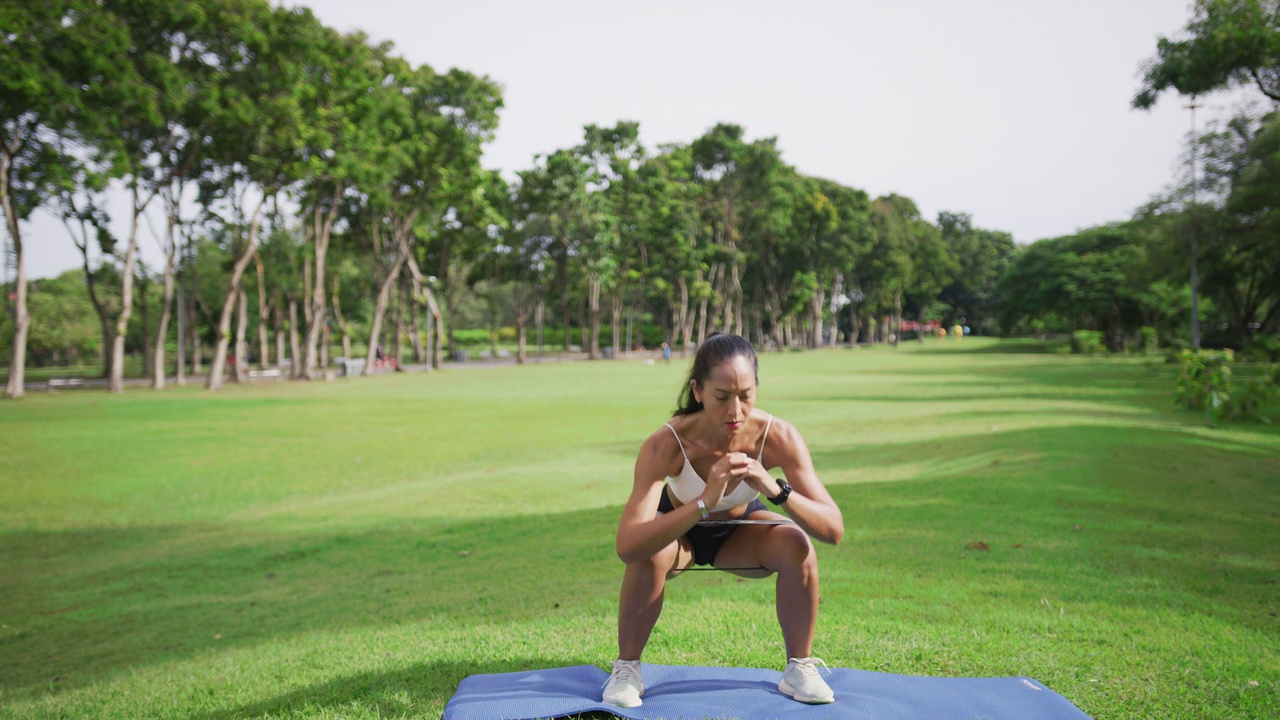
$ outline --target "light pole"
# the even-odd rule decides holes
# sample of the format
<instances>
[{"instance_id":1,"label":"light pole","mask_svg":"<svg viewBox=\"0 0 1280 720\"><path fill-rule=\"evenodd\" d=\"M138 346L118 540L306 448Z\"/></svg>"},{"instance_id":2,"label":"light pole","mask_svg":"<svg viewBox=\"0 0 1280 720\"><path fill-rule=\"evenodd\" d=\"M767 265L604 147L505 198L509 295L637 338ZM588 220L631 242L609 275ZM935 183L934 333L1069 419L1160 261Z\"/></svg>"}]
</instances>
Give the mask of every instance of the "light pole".
<instances>
[{"instance_id":1,"label":"light pole","mask_svg":"<svg viewBox=\"0 0 1280 720\"><path fill-rule=\"evenodd\" d=\"M1197 245L1199 226L1197 163L1198 140L1196 136L1195 121L1195 109L1200 106L1192 94L1191 101L1186 107L1191 112L1191 152L1192 204L1190 243L1190 278L1191 300L1191 344L1193 349L1200 349L1200 332L1198 310L1198 267L1197 263L1198 249Z\"/></svg>"}]
</instances>

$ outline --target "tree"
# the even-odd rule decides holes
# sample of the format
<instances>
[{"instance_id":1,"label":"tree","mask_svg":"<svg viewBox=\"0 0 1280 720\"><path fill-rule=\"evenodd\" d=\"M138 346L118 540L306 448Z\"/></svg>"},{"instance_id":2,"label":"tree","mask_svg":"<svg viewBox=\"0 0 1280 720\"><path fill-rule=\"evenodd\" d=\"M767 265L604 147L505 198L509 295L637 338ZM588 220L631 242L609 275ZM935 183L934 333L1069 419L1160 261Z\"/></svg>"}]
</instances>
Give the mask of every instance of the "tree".
<instances>
[{"instance_id":1,"label":"tree","mask_svg":"<svg viewBox=\"0 0 1280 720\"><path fill-rule=\"evenodd\" d=\"M251 4L242 21L255 31L230 36L226 45L218 48L226 72L219 89L223 101L211 119L209 148L204 157L210 169L203 174L201 185L202 204L210 211L223 205L231 215L222 219L235 256L216 326L216 346L206 386L211 391L221 388L231 336L231 316L241 296L243 275L256 254L264 211L268 202L284 188L298 181L301 171L293 151L300 143L305 119L301 113L311 33L316 22L309 10L278 10ZM243 357L238 357L237 372L243 372Z\"/></svg>"},{"instance_id":2,"label":"tree","mask_svg":"<svg viewBox=\"0 0 1280 720\"><path fill-rule=\"evenodd\" d=\"M1003 325L1009 331L1023 322L1039 320L1051 326L1058 321L1066 331L1082 329L1103 332L1112 349L1124 349L1143 320L1143 295L1149 284L1149 278L1143 270L1147 265L1147 255L1140 229L1130 222L1083 230L1075 235L1037 241L1020 252L999 284L999 291L1004 296Z\"/></svg>"},{"instance_id":3,"label":"tree","mask_svg":"<svg viewBox=\"0 0 1280 720\"><path fill-rule=\"evenodd\" d=\"M639 261L637 244L632 243L638 222L636 215L641 206L637 171L644 159L645 151L639 139L639 124L633 121L622 121L611 127L587 125L584 130L584 142L574 151L586 165L590 200L584 237L578 256L588 282L588 318L590 326L589 356L593 359L599 354L599 331L602 312L601 295L607 296L611 308L613 357L619 357L621 349L620 335L621 315L628 278Z\"/></svg>"},{"instance_id":4,"label":"tree","mask_svg":"<svg viewBox=\"0 0 1280 720\"><path fill-rule=\"evenodd\" d=\"M1248 344L1259 329L1273 327L1280 319L1280 249L1280 113L1271 113L1256 121L1238 118L1229 132L1216 143L1211 135L1207 140L1211 156L1220 161L1207 163L1207 181L1224 186L1227 194L1220 213L1208 218L1203 281L1206 294L1212 295L1230 312L1232 325L1240 342Z\"/></svg>"},{"instance_id":5,"label":"tree","mask_svg":"<svg viewBox=\"0 0 1280 720\"><path fill-rule=\"evenodd\" d=\"M939 212L937 224L943 241L956 261L956 271L952 280L937 297L951 308L948 324L958 323L962 318L977 331L992 332L996 327L997 297L996 284L1011 263L1015 250L1015 244L1010 233L974 228L971 216L966 213Z\"/></svg>"},{"instance_id":6,"label":"tree","mask_svg":"<svg viewBox=\"0 0 1280 720\"><path fill-rule=\"evenodd\" d=\"M55 278L33 281L30 286L30 303L33 316L40 318L41 322L32 325L28 339L28 351L32 360L53 365L79 365L88 357L97 355L102 351L95 313L84 292L85 280L81 269L67 271Z\"/></svg>"},{"instance_id":7,"label":"tree","mask_svg":"<svg viewBox=\"0 0 1280 720\"><path fill-rule=\"evenodd\" d=\"M49 201L55 189L69 182L69 169L91 154L89 143L103 135L113 108L135 80L123 58L128 45L125 29L115 16L105 12L92 0L52 0L38 3L4 3L0 8L0 203L16 256L12 356L5 397L20 397L23 393L27 338L31 320L28 310L24 239L21 224Z\"/></svg>"},{"instance_id":8,"label":"tree","mask_svg":"<svg viewBox=\"0 0 1280 720\"><path fill-rule=\"evenodd\" d=\"M424 298L436 319L440 312L429 286L425 283L417 263L415 245L419 234L434 233L455 207L483 195L483 177L479 164L483 144L492 138L502 101L500 89L488 79L455 68L441 75L425 64L415 69L401 63L394 79L406 104L394 152L401 161L386 187L381 189L378 203L399 258L383 280L374 313L365 373L372 373L373 359L388 294L406 263L412 275L415 292Z\"/></svg>"},{"instance_id":9,"label":"tree","mask_svg":"<svg viewBox=\"0 0 1280 720\"><path fill-rule=\"evenodd\" d=\"M388 148L396 139L395 117L402 111L396 85L382 81L388 74L389 44L371 48L364 35L341 35L318 24L307 26L311 36L302 113L310 120L303 129L303 140L298 152L303 177L298 194L304 220L304 236L312 248L311 296L307 299L307 327L303 356L295 365L295 377L309 380L316 365L322 327L328 326L326 306L326 259L333 230L343 205L343 197L347 192L374 191L386 185L396 166Z\"/></svg>"},{"instance_id":10,"label":"tree","mask_svg":"<svg viewBox=\"0 0 1280 720\"><path fill-rule=\"evenodd\" d=\"M701 229L700 212L702 186L694 181L692 148L687 145L666 145L645 161L638 170L638 222L633 235L638 246L640 279L646 289L640 296L646 299L650 293L660 304L664 339L683 353L692 338L694 319L691 304L710 290L698 282L701 271L698 259L697 237Z\"/></svg>"},{"instance_id":11,"label":"tree","mask_svg":"<svg viewBox=\"0 0 1280 720\"><path fill-rule=\"evenodd\" d=\"M1280 103L1280 5L1272 0L1196 0L1192 19L1184 29L1184 39L1158 38L1156 57L1144 62L1142 87L1131 102L1135 108L1150 109L1164 91L1172 88L1182 95L1195 96L1230 87L1253 86L1274 103Z\"/></svg>"}]
</instances>

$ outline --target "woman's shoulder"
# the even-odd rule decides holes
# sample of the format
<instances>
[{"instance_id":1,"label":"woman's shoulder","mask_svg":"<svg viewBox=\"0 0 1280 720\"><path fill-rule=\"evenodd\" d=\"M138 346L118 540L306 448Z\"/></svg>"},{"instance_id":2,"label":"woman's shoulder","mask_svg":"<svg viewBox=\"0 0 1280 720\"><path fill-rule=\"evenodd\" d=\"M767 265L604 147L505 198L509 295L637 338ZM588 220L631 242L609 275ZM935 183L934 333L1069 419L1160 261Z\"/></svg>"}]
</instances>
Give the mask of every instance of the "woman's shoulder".
<instances>
[{"instance_id":1,"label":"woman's shoulder","mask_svg":"<svg viewBox=\"0 0 1280 720\"><path fill-rule=\"evenodd\" d=\"M677 416L654 429L644 442L644 448L654 451L663 456L678 455L683 455L682 449L685 441L681 437L682 419Z\"/></svg>"},{"instance_id":2,"label":"woman's shoulder","mask_svg":"<svg viewBox=\"0 0 1280 720\"><path fill-rule=\"evenodd\" d=\"M640 452L639 460L646 460L656 464L667 475L680 472L678 466L682 466L685 455L677 436L673 431L673 426L677 426L674 420L670 423L657 427L646 439L643 443Z\"/></svg>"},{"instance_id":3,"label":"woman's shoulder","mask_svg":"<svg viewBox=\"0 0 1280 720\"><path fill-rule=\"evenodd\" d=\"M764 438L765 446L773 448L789 447L802 440L800 433L791 423L780 417L766 413L767 433Z\"/></svg>"}]
</instances>

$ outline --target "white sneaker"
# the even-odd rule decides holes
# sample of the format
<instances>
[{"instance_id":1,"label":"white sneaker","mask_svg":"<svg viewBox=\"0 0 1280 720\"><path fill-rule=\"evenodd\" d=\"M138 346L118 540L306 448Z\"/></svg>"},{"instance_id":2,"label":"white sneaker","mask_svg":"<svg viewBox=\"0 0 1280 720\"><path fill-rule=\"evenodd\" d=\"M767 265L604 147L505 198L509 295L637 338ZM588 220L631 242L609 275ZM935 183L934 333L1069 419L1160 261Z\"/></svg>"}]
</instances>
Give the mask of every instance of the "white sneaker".
<instances>
[{"instance_id":1,"label":"white sneaker","mask_svg":"<svg viewBox=\"0 0 1280 720\"><path fill-rule=\"evenodd\" d=\"M603 691L603 702L623 708L639 707L642 703L641 697L645 688L641 672L641 665L639 660L617 660L612 663L612 673Z\"/></svg>"},{"instance_id":2,"label":"white sneaker","mask_svg":"<svg viewBox=\"0 0 1280 720\"><path fill-rule=\"evenodd\" d=\"M835 700L833 691L820 676L815 664L820 663L826 668L826 663L820 659L812 657L808 658L791 658L778 685L779 691L799 702L809 704L822 704L831 703Z\"/></svg>"}]
</instances>

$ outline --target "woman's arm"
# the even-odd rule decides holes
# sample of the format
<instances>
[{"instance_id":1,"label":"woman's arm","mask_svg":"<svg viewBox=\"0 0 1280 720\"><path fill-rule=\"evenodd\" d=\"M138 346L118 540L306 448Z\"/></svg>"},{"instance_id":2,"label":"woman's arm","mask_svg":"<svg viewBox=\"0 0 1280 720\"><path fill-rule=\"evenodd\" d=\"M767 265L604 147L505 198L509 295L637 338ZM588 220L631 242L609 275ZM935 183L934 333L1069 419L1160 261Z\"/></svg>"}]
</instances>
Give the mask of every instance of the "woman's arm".
<instances>
[{"instance_id":1,"label":"woman's arm","mask_svg":"<svg viewBox=\"0 0 1280 720\"><path fill-rule=\"evenodd\" d=\"M774 431L768 438L764 457L781 469L793 491L780 508L812 537L825 543L836 544L842 539L845 530L842 514L815 471L808 448L798 430L787 422L774 418ZM762 465L753 459L748 482L768 498L776 497L781 491L781 487Z\"/></svg>"},{"instance_id":2,"label":"woman's arm","mask_svg":"<svg viewBox=\"0 0 1280 720\"><path fill-rule=\"evenodd\" d=\"M645 441L637 458L632 491L621 516L616 538L616 552L624 563L633 563L653 555L688 532L701 518L701 511L696 502L688 503L662 515L657 515L657 509L664 487L664 478L671 474L672 457L676 449L674 437L660 430ZM734 469L726 462L718 462L711 470L706 488L700 497L708 508L715 507L720 501L729 478L746 472L746 468Z\"/></svg>"}]
</instances>

